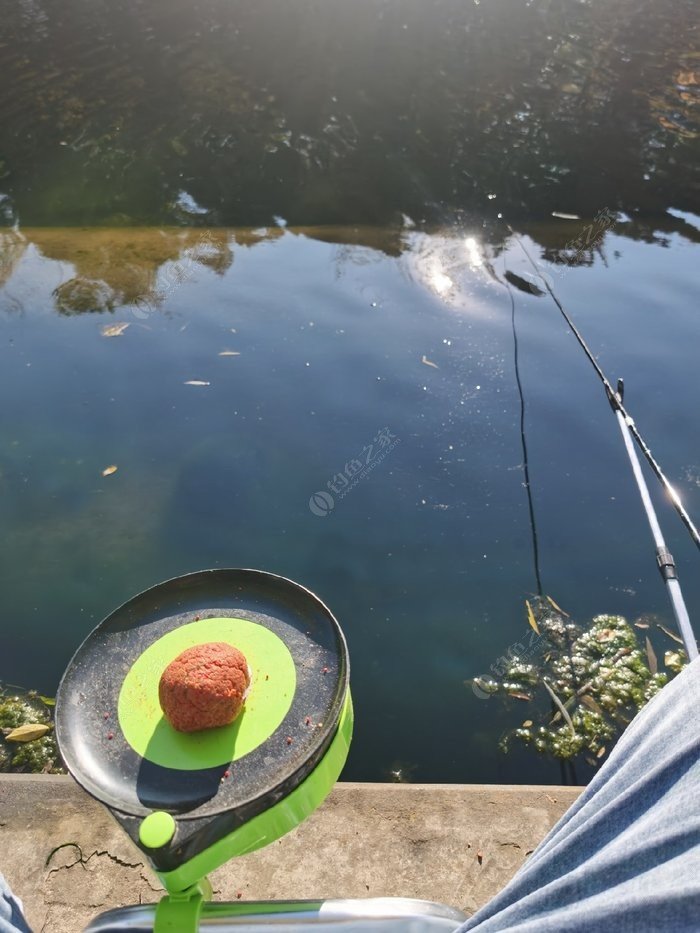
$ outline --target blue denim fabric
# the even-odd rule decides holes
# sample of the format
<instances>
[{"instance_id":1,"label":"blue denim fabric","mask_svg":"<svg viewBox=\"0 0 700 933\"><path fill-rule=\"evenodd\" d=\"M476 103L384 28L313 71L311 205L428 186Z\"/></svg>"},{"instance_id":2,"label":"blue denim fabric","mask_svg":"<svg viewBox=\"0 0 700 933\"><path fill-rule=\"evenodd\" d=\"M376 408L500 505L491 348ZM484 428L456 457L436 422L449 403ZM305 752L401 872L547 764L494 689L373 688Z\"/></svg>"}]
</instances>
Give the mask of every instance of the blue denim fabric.
<instances>
[{"instance_id":1,"label":"blue denim fabric","mask_svg":"<svg viewBox=\"0 0 700 933\"><path fill-rule=\"evenodd\" d=\"M10 890L3 875L0 872L0 933L32 933L23 916L21 906Z\"/></svg>"}]
</instances>

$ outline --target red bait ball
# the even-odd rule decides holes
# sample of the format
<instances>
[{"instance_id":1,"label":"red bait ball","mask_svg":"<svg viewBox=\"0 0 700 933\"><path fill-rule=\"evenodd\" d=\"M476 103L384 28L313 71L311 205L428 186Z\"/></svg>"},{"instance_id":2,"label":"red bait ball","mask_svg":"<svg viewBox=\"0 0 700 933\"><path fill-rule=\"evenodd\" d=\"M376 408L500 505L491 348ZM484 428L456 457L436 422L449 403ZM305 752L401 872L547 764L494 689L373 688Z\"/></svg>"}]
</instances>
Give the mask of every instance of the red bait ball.
<instances>
[{"instance_id":1,"label":"red bait ball","mask_svg":"<svg viewBox=\"0 0 700 933\"><path fill-rule=\"evenodd\" d=\"M167 666L161 677L159 685L159 701L166 719L176 730L187 733L227 725L233 721L241 712L250 680L248 667L244 654L227 643L215 642L192 647L184 651Z\"/></svg>"}]
</instances>

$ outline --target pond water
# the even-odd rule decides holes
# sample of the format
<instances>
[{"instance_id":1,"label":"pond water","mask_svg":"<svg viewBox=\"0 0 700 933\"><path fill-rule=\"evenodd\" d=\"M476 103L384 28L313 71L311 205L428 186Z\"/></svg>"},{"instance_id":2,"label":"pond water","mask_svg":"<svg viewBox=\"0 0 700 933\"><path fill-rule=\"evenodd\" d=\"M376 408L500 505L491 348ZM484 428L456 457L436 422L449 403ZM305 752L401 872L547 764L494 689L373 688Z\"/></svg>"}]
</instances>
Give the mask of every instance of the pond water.
<instances>
[{"instance_id":1,"label":"pond water","mask_svg":"<svg viewBox=\"0 0 700 933\"><path fill-rule=\"evenodd\" d=\"M0 481L2 629L0 679L52 692L75 647L99 620L133 594L165 578L204 567L255 566L292 577L316 591L333 609L349 639L357 723L345 779L382 780L399 767L417 781L559 782L560 768L525 751L502 755L497 740L523 713L476 697L464 680L483 673L528 632L524 603L538 583L581 622L602 611L671 618L617 426L594 374L550 299L504 286L505 274L532 275L525 247L583 331L610 378L626 377L628 406L694 516L700 512L698 265L700 261L700 66L695 3L550 0L275 2L94 0L0 0L0 213ZM653 490L677 562L692 617L700 602L697 553L671 510ZM514 365L514 322L538 548L535 554L523 472L521 405ZM347 489L338 475L360 469L367 467Z\"/></svg>"}]
</instances>

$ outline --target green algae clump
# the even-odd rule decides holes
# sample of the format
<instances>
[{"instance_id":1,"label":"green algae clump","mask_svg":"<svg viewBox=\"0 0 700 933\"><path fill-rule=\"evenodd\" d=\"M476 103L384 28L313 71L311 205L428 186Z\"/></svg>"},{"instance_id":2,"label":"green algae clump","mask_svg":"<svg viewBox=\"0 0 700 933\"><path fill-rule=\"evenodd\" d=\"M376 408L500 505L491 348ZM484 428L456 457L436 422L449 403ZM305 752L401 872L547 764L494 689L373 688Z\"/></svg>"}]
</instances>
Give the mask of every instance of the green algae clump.
<instances>
[{"instance_id":1,"label":"green algae clump","mask_svg":"<svg viewBox=\"0 0 700 933\"><path fill-rule=\"evenodd\" d=\"M582 754L590 765L597 766L638 711L675 675L688 663L685 653L678 648L665 652L662 671L648 636L643 646L635 629L620 615L599 615L583 630L549 598L539 597L532 600L533 617L530 623L533 631L529 644L519 643L491 669L495 676L477 678L471 682L478 696L500 695L510 703L513 699L532 703L524 722L501 738L502 751L508 751L514 742L529 746L539 753L566 761Z\"/></svg>"},{"instance_id":2,"label":"green algae clump","mask_svg":"<svg viewBox=\"0 0 700 933\"><path fill-rule=\"evenodd\" d=\"M34 692L24 692L0 685L0 773L65 773L62 767L53 729L52 700L41 697ZM30 741L14 742L6 739L18 727L38 724L48 726L50 731L46 734Z\"/></svg>"}]
</instances>

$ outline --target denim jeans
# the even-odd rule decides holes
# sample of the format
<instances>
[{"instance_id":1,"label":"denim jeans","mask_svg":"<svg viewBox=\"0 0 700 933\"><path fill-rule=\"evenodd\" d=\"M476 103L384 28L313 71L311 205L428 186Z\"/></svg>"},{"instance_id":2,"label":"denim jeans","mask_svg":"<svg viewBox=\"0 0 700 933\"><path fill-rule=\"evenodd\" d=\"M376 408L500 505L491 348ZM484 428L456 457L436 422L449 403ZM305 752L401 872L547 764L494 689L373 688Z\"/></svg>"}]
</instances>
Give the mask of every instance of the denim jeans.
<instances>
[{"instance_id":1,"label":"denim jeans","mask_svg":"<svg viewBox=\"0 0 700 933\"><path fill-rule=\"evenodd\" d=\"M14 896L8 886L2 874L0 874L0 933L31 933L30 929L24 919L20 902Z\"/></svg>"}]
</instances>

